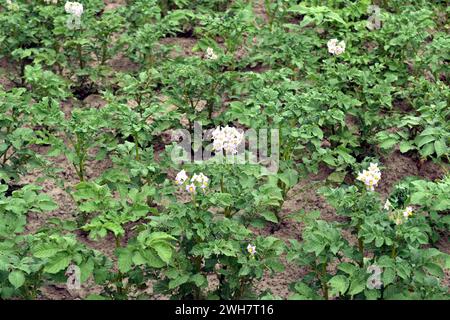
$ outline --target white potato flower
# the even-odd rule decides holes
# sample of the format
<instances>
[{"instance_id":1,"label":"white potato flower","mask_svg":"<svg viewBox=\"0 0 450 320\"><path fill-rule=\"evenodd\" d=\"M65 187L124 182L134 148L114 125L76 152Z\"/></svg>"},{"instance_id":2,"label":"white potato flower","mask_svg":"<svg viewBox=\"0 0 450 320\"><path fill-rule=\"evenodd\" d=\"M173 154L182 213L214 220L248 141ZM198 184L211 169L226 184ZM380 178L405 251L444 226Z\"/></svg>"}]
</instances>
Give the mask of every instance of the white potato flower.
<instances>
[{"instance_id":1,"label":"white potato flower","mask_svg":"<svg viewBox=\"0 0 450 320\"><path fill-rule=\"evenodd\" d=\"M252 245L253 244L248 244L247 248L247 252L253 256L256 254L256 246Z\"/></svg>"},{"instance_id":2,"label":"white potato flower","mask_svg":"<svg viewBox=\"0 0 450 320\"><path fill-rule=\"evenodd\" d=\"M186 185L186 191L192 194L194 194L196 192L196 188L195 184L191 183L191 184Z\"/></svg>"},{"instance_id":3,"label":"white potato flower","mask_svg":"<svg viewBox=\"0 0 450 320\"><path fill-rule=\"evenodd\" d=\"M175 179L177 184L180 185L184 184L184 183L188 178L188 177L185 170L181 170L177 175Z\"/></svg>"},{"instance_id":4,"label":"white potato flower","mask_svg":"<svg viewBox=\"0 0 450 320\"><path fill-rule=\"evenodd\" d=\"M6 5L7 9L8 9L12 11L18 11L20 7L19 6L18 4L13 2L10 0L6 0Z\"/></svg>"},{"instance_id":5,"label":"white potato flower","mask_svg":"<svg viewBox=\"0 0 450 320\"><path fill-rule=\"evenodd\" d=\"M185 170L181 170L175 177L175 181L177 185L182 186L186 183L185 190L190 193L192 194L196 193L196 189L199 188L204 192L207 187L208 187L209 183L209 179L207 176L202 173L197 174L193 174L193 175L190 179ZM188 182L186 181L191 180Z\"/></svg>"},{"instance_id":6,"label":"white potato flower","mask_svg":"<svg viewBox=\"0 0 450 320\"><path fill-rule=\"evenodd\" d=\"M339 42L337 39L331 39L327 42L328 52L334 55L339 55L345 52L346 46L345 42L343 40Z\"/></svg>"},{"instance_id":7,"label":"white potato flower","mask_svg":"<svg viewBox=\"0 0 450 320\"><path fill-rule=\"evenodd\" d=\"M208 186L209 182L209 178L207 176L202 173L198 174L194 174L191 179L191 183L196 183L200 184L200 188L203 189L204 189Z\"/></svg>"},{"instance_id":8,"label":"white potato flower","mask_svg":"<svg viewBox=\"0 0 450 320\"><path fill-rule=\"evenodd\" d=\"M365 184L367 190L372 191L374 191L378 183L381 178L381 172L376 163L370 163L368 170L364 170L358 174L357 179Z\"/></svg>"},{"instance_id":9,"label":"white potato flower","mask_svg":"<svg viewBox=\"0 0 450 320\"><path fill-rule=\"evenodd\" d=\"M65 7L64 7L66 12L75 16L80 17L83 13L84 9L82 4L78 2L71 2L69 1L65 3Z\"/></svg>"},{"instance_id":10,"label":"white potato flower","mask_svg":"<svg viewBox=\"0 0 450 320\"><path fill-rule=\"evenodd\" d=\"M392 205L389 200L388 198L385 203L383 208L386 210L389 210L392 206Z\"/></svg>"},{"instance_id":11,"label":"white potato flower","mask_svg":"<svg viewBox=\"0 0 450 320\"><path fill-rule=\"evenodd\" d=\"M218 57L214 52L213 48L208 47L206 51L206 53L205 58L211 60L216 60Z\"/></svg>"},{"instance_id":12,"label":"white potato flower","mask_svg":"<svg viewBox=\"0 0 450 320\"><path fill-rule=\"evenodd\" d=\"M238 146L243 142L244 134L240 132L235 128L227 126L223 128L219 126L212 132L213 140L213 147L214 151L219 152L223 150L228 154L237 154L238 150Z\"/></svg>"},{"instance_id":13,"label":"white potato flower","mask_svg":"<svg viewBox=\"0 0 450 320\"><path fill-rule=\"evenodd\" d=\"M410 206L406 207L404 211L403 212L403 217L408 218L413 215L413 211L412 207L408 207Z\"/></svg>"}]
</instances>

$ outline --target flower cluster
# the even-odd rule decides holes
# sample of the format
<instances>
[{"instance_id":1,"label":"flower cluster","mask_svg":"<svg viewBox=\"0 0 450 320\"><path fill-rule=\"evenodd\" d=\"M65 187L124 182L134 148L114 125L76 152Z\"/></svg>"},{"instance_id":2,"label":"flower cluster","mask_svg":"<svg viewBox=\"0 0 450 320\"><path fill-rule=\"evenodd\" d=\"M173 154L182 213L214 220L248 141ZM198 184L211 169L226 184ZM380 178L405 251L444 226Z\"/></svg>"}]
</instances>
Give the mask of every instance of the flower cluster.
<instances>
[{"instance_id":1,"label":"flower cluster","mask_svg":"<svg viewBox=\"0 0 450 320\"><path fill-rule=\"evenodd\" d=\"M368 170L364 170L358 174L357 179L358 180L362 182L366 185L367 190L372 191L374 191L375 186L376 186L381 178L381 172L376 163L370 163Z\"/></svg>"},{"instance_id":2,"label":"flower cluster","mask_svg":"<svg viewBox=\"0 0 450 320\"><path fill-rule=\"evenodd\" d=\"M388 198L385 203L383 208L386 210L389 210L392 206L391 202L390 202Z\"/></svg>"},{"instance_id":3,"label":"flower cluster","mask_svg":"<svg viewBox=\"0 0 450 320\"><path fill-rule=\"evenodd\" d=\"M19 9L19 5L15 3L14 3L10 0L6 0L6 6L9 10L14 11L18 11Z\"/></svg>"},{"instance_id":4,"label":"flower cluster","mask_svg":"<svg viewBox=\"0 0 450 320\"><path fill-rule=\"evenodd\" d=\"M244 134L240 132L235 128L227 126L223 128L219 126L212 132L213 142L213 150L217 152L224 150L228 154L237 154L238 150L238 146L243 142Z\"/></svg>"},{"instance_id":5,"label":"flower cluster","mask_svg":"<svg viewBox=\"0 0 450 320\"><path fill-rule=\"evenodd\" d=\"M188 178L188 177L185 170L181 170L177 175L175 179L177 184L179 185L183 185L186 181Z\"/></svg>"},{"instance_id":6,"label":"flower cluster","mask_svg":"<svg viewBox=\"0 0 450 320\"><path fill-rule=\"evenodd\" d=\"M401 210L395 210L389 213L389 217L396 225L400 225L407 221L413 214L413 210L412 207L408 206L403 211Z\"/></svg>"},{"instance_id":7,"label":"flower cluster","mask_svg":"<svg viewBox=\"0 0 450 320\"><path fill-rule=\"evenodd\" d=\"M328 49L328 52L334 55L339 55L345 52L346 45L344 41L337 42L339 41L336 39L332 39L328 41L327 45Z\"/></svg>"},{"instance_id":8,"label":"flower cluster","mask_svg":"<svg viewBox=\"0 0 450 320\"><path fill-rule=\"evenodd\" d=\"M406 207L402 214L404 218L408 218L412 216L413 214L413 212L412 207L408 207L410 206Z\"/></svg>"},{"instance_id":9,"label":"flower cluster","mask_svg":"<svg viewBox=\"0 0 450 320\"><path fill-rule=\"evenodd\" d=\"M72 2L68 1L67 3L66 1L65 8L64 6L66 13L67 13L71 14L77 17L81 17L81 16L83 13L83 6L81 3L77 2Z\"/></svg>"},{"instance_id":10,"label":"flower cluster","mask_svg":"<svg viewBox=\"0 0 450 320\"><path fill-rule=\"evenodd\" d=\"M185 170L181 170L177 175L175 179L176 183L180 186L185 185L185 189L188 193L193 194L195 194L198 187L204 191L209 184L209 178L205 175L203 173L195 174L192 176L190 180Z\"/></svg>"},{"instance_id":11,"label":"flower cluster","mask_svg":"<svg viewBox=\"0 0 450 320\"><path fill-rule=\"evenodd\" d=\"M205 58L209 60L215 60L219 57L214 53L214 50L212 48L208 47L206 51L206 53Z\"/></svg>"},{"instance_id":12,"label":"flower cluster","mask_svg":"<svg viewBox=\"0 0 450 320\"><path fill-rule=\"evenodd\" d=\"M248 244L247 248L247 252L252 256L254 256L256 253L256 246L252 245L253 244Z\"/></svg>"}]
</instances>

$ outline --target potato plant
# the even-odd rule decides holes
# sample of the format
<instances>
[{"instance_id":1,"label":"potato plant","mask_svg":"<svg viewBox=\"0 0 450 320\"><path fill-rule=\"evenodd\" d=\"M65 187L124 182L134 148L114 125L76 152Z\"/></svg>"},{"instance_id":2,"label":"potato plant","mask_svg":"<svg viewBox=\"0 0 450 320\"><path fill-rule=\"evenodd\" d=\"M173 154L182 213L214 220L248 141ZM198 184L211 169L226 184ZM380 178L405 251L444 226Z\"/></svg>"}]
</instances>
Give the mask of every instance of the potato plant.
<instances>
[{"instance_id":1,"label":"potato plant","mask_svg":"<svg viewBox=\"0 0 450 320\"><path fill-rule=\"evenodd\" d=\"M444 1L381 1L359 0L310 1L134 0L120 1L0 0L0 245L0 299L47 299L48 287L57 286L72 299L117 300L146 299L201 300L287 299L328 300L449 299L449 171L450 118L448 7ZM290 269L298 276L287 279Z\"/></svg>"}]
</instances>

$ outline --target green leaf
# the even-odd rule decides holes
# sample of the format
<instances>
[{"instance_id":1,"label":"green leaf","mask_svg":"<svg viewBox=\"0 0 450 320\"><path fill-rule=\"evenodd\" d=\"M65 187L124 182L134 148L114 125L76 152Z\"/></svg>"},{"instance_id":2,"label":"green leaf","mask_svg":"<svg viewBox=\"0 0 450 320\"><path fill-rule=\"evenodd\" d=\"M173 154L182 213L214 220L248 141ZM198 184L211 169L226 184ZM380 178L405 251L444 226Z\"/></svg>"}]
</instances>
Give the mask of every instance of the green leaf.
<instances>
[{"instance_id":1,"label":"green leaf","mask_svg":"<svg viewBox=\"0 0 450 320\"><path fill-rule=\"evenodd\" d=\"M424 147L420 149L420 153L422 157L426 157L432 155L435 150L434 149L434 145L433 143L429 143L424 146Z\"/></svg>"},{"instance_id":2,"label":"green leaf","mask_svg":"<svg viewBox=\"0 0 450 320\"><path fill-rule=\"evenodd\" d=\"M434 148L436 153L438 157L441 157L443 155L448 153L448 150L444 139L439 139L441 140L436 140L434 143Z\"/></svg>"},{"instance_id":3,"label":"green leaf","mask_svg":"<svg viewBox=\"0 0 450 320\"><path fill-rule=\"evenodd\" d=\"M66 255L59 255L50 260L46 265L43 271L51 274L55 274L62 270L67 268L71 261L71 257Z\"/></svg>"},{"instance_id":4,"label":"green leaf","mask_svg":"<svg viewBox=\"0 0 450 320\"><path fill-rule=\"evenodd\" d=\"M134 261L139 262L141 261L141 256L145 261L145 263L149 266L153 268L160 268L165 267L166 263L160 259L154 250L149 248L149 249L140 252L139 256L134 256Z\"/></svg>"},{"instance_id":5,"label":"green leaf","mask_svg":"<svg viewBox=\"0 0 450 320\"><path fill-rule=\"evenodd\" d=\"M358 267L352 264L347 262L342 262L344 263L339 264L338 269L350 275L353 275L354 273L358 268Z\"/></svg>"},{"instance_id":6,"label":"green leaf","mask_svg":"<svg viewBox=\"0 0 450 320\"><path fill-rule=\"evenodd\" d=\"M415 141L416 144L419 148L428 143L436 140L437 139L433 136L426 135L426 136L421 135L416 138Z\"/></svg>"},{"instance_id":7,"label":"green leaf","mask_svg":"<svg viewBox=\"0 0 450 320\"><path fill-rule=\"evenodd\" d=\"M343 275L336 275L327 282L330 286L332 290L332 294L344 294L347 290L349 286L349 280Z\"/></svg>"},{"instance_id":8,"label":"green leaf","mask_svg":"<svg viewBox=\"0 0 450 320\"><path fill-rule=\"evenodd\" d=\"M11 272L8 277L9 282L17 289L23 285L25 281L25 277L23 272L18 270L14 270L16 271Z\"/></svg>"},{"instance_id":9,"label":"green leaf","mask_svg":"<svg viewBox=\"0 0 450 320\"><path fill-rule=\"evenodd\" d=\"M373 290L365 289L364 292L364 294L367 300L376 300L381 297L381 293L377 290Z\"/></svg>"},{"instance_id":10,"label":"green leaf","mask_svg":"<svg viewBox=\"0 0 450 320\"><path fill-rule=\"evenodd\" d=\"M298 174L296 170L290 169L291 170L286 170L286 171L280 174L278 174L279 179L288 187L290 188L294 186L298 181Z\"/></svg>"},{"instance_id":11,"label":"green leaf","mask_svg":"<svg viewBox=\"0 0 450 320\"><path fill-rule=\"evenodd\" d=\"M169 263L171 259L173 251L172 247L168 244L164 243L157 243L153 246L156 251L163 262L164 261L165 263Z\"/></svg>"},{"instance_id":12,"label":"green leaf","mask_svg":"<svg viewBox=\"0 0 450 320\"><path fill-rule=\"evenodd\" d=\"M404 153L410 150L415 148L410 142L406 141L402 141L399 145L400 152Z\"/></svg>"},{"instance_id":13,"label":"green leaf","mask_svg":"<svg viewBox=\"0 0 450 320\"><path fill-rule=\"evenodd\" d=\"M169 282L169 286L168 284L169 289L173 289L180 286L181 285L185 283L189 280L190 276L188 275L181 275L183 276L179 276Z\"/></svg>"},{"instance_id":14,"label":"green leaf","mask_svg":"<svg viewBox=\"0 0 450 320\"><path fill-rule=\"evenodd\" d=\"M117 250L118 260L118 266L119 270L123 273L126 273L131 270L133 261L133 255L131 251L123 248Z\"/></svg>"},{"instance_id":15,"label":"green leaf","mask_svg":"<svg viewBox=\"0 0 450 320\"><path fill-rule=\"evenodd\" d=\"M33 255L37 258L48 258L52 257L62 250L62 249L57 246L57 244L49 243L42 243L44 244L39 244L35 247L33 249Z\"/></svg>"},{"instance_id":16,"label":"green leaf","mask_svg":"<svg viewBox=\"0 0 450 320\"><path fill-rule=\"evenodd\" d=\"M196 274L192 276L191 275L190 281L196 283L194 284L198 287L201 287L206 284L207 284L207 280L206 277L201 274Z\"/></svg>"},{"instance_id":17,"label":"green leaf","mask_svg":"<svg viewBox=\"0 0 450 320\"><path fill-rule=\"evenodd\" d=\"M336 171L332 173L327 177L327 180L337 183L342 183L344 181L346 174L346 172L340 171Z\"/></svg>"},{"instance_id":18,"label":"green leaf","mask_svg":"<svg viewBox=\"0 0 450 320\"><path fill-rule=\"evenodd\" d=\"M81 265L80 266L81 278L81 282L85 282L93 272L94 270L94 260L91 258L89 258L86 262Z\"/></svg>"},{"instance_id":19,"label":"green leaf","mask_svg":"<svg viewBox=\"0 0 450 320\"><path fill-rule=\"evenodd\" d=\"M58 208L58 206L57 204L53 202L53 200L49 198L49 199L38 200L37 207L43 211L50 211L54 210Z\"/></svg>"},{"instance_id":20,"label":"green leaf","mask_svg":"<svg viewBox=\"0 0 450 320\"><path fill-rule=\"evenodd\" d=\"M352 279L349 290L348 294L351 295L355 295L361 292L365 289L366 285L366 280L365 275L361 274L363 273L358 273L356 277Z\"/></svg>"},{"instance_id":21,"label":"green leaf","mask_svg":"<svg viewBox=\"0 0 450 320\"><path fill-rule=\"evenodd\" d=\"M106 297L102 296L98 294L92 294L88 295L85 299L86 300L110 300Z\"/></svg>"},{"instance_id":22,"label":"green leaf","mask_svg":"<svg viewBox=\"0 0 450 320\"><path fill-rule=\"evenodd\" d=\"M268 211L264 211L259 214L267 220L267 221L275 223L278 223L278 219L274 212Z\"/></svg>"},{"instance_id":23,"label":"green leaf","mask_svg":"<svg viewBox=\"0 0 450 320\"><path fill-rule=\"evenodd\" d=\"M395 269L387 267L389 268L385 268L382 274L382 281L384 286L386 286L389 284L393 283L393 282L395 278L396 274Z\"/></svg>"},{"instance_id":24,"label":"green leaf","mask_svg":"<svg viewBox=\"0 0 450 320\"><path fill-rule=\"evenodd\" d=\"M390 149L398 142L396 138L389 138L380 143L380 148L385 149Z\"/></svg>"},{"instance_id":25,"label":"green leaf","mask_svg":"<svg viewBox=\"0 0 450 320\"><path fill-rule=\"evenodd\" d=\"M424 267L425 270L432 275L437 277L440 278L444 277L444 273L441 267L438 265L434 263L427 263Z\"/></svg>"},{"instance_id":26,"label":"green leaf","mask_svg":"<svg viewBox=\"0 0 450 320\"><path fill-rule=\"evenodd\" d=\"M218 192L213 194L210 199L211 203L218 205L222 207L226 207L230 206L233 202L233 199L231 194L227 193L222 193Z\"/></svg>"}]
</instances>

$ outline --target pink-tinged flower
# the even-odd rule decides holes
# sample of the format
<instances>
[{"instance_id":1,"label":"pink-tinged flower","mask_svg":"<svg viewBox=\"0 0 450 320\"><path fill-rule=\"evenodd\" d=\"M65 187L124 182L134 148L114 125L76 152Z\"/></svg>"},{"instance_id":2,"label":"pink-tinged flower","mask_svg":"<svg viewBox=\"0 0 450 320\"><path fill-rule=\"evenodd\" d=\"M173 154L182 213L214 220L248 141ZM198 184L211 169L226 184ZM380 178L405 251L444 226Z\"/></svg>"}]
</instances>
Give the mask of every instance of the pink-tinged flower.
<instances>
[{"instance_id":1,"label":"pink-tinged flower","mask_svg":"<svg viewBox=\"0 0 450 320\"><path fill-rule=\"evenodd\" d=\"M193 175L191 179L191 183L195 183L199 184L201 189L204 189L208 186L209 182L209 178L205 175L202 173L197 174L199 175L195 174Z\"/></svg>"},{"instance_id":2,"label":"pink-tinged flower","mask_svg":"<svg viewBox=\"0 0 450 320\"><path fill-rule=\"evenodd\" d=\"M406 218L408 218L412 216L413 215L413 211L412 207L408 207L410 206L406 207L404 211L403 212L403 216Z\"/></svg>"},{"instance_id":3,"label":"pink-tinged flower","mask_svg":"<svg viewBox=\"0 0 450 320\"><path fill-rule=\"evenodd\" d=\"M186 191L192 194L194 194L196 192L196 188L195 184L191 183L191 184L186 185Z\"/></svg>"},{"instance_id":4,"label":"pink-tinged flower","mask_svg":"<svg viewBox=\"0 0 450 320\"><path fill-rule=\"evenodd\" d=\"M256 253L256 246L252 245L253 244L248 244L247 248L247 252L251 255L254 256Z\"/></svg>"}]
</instances>

